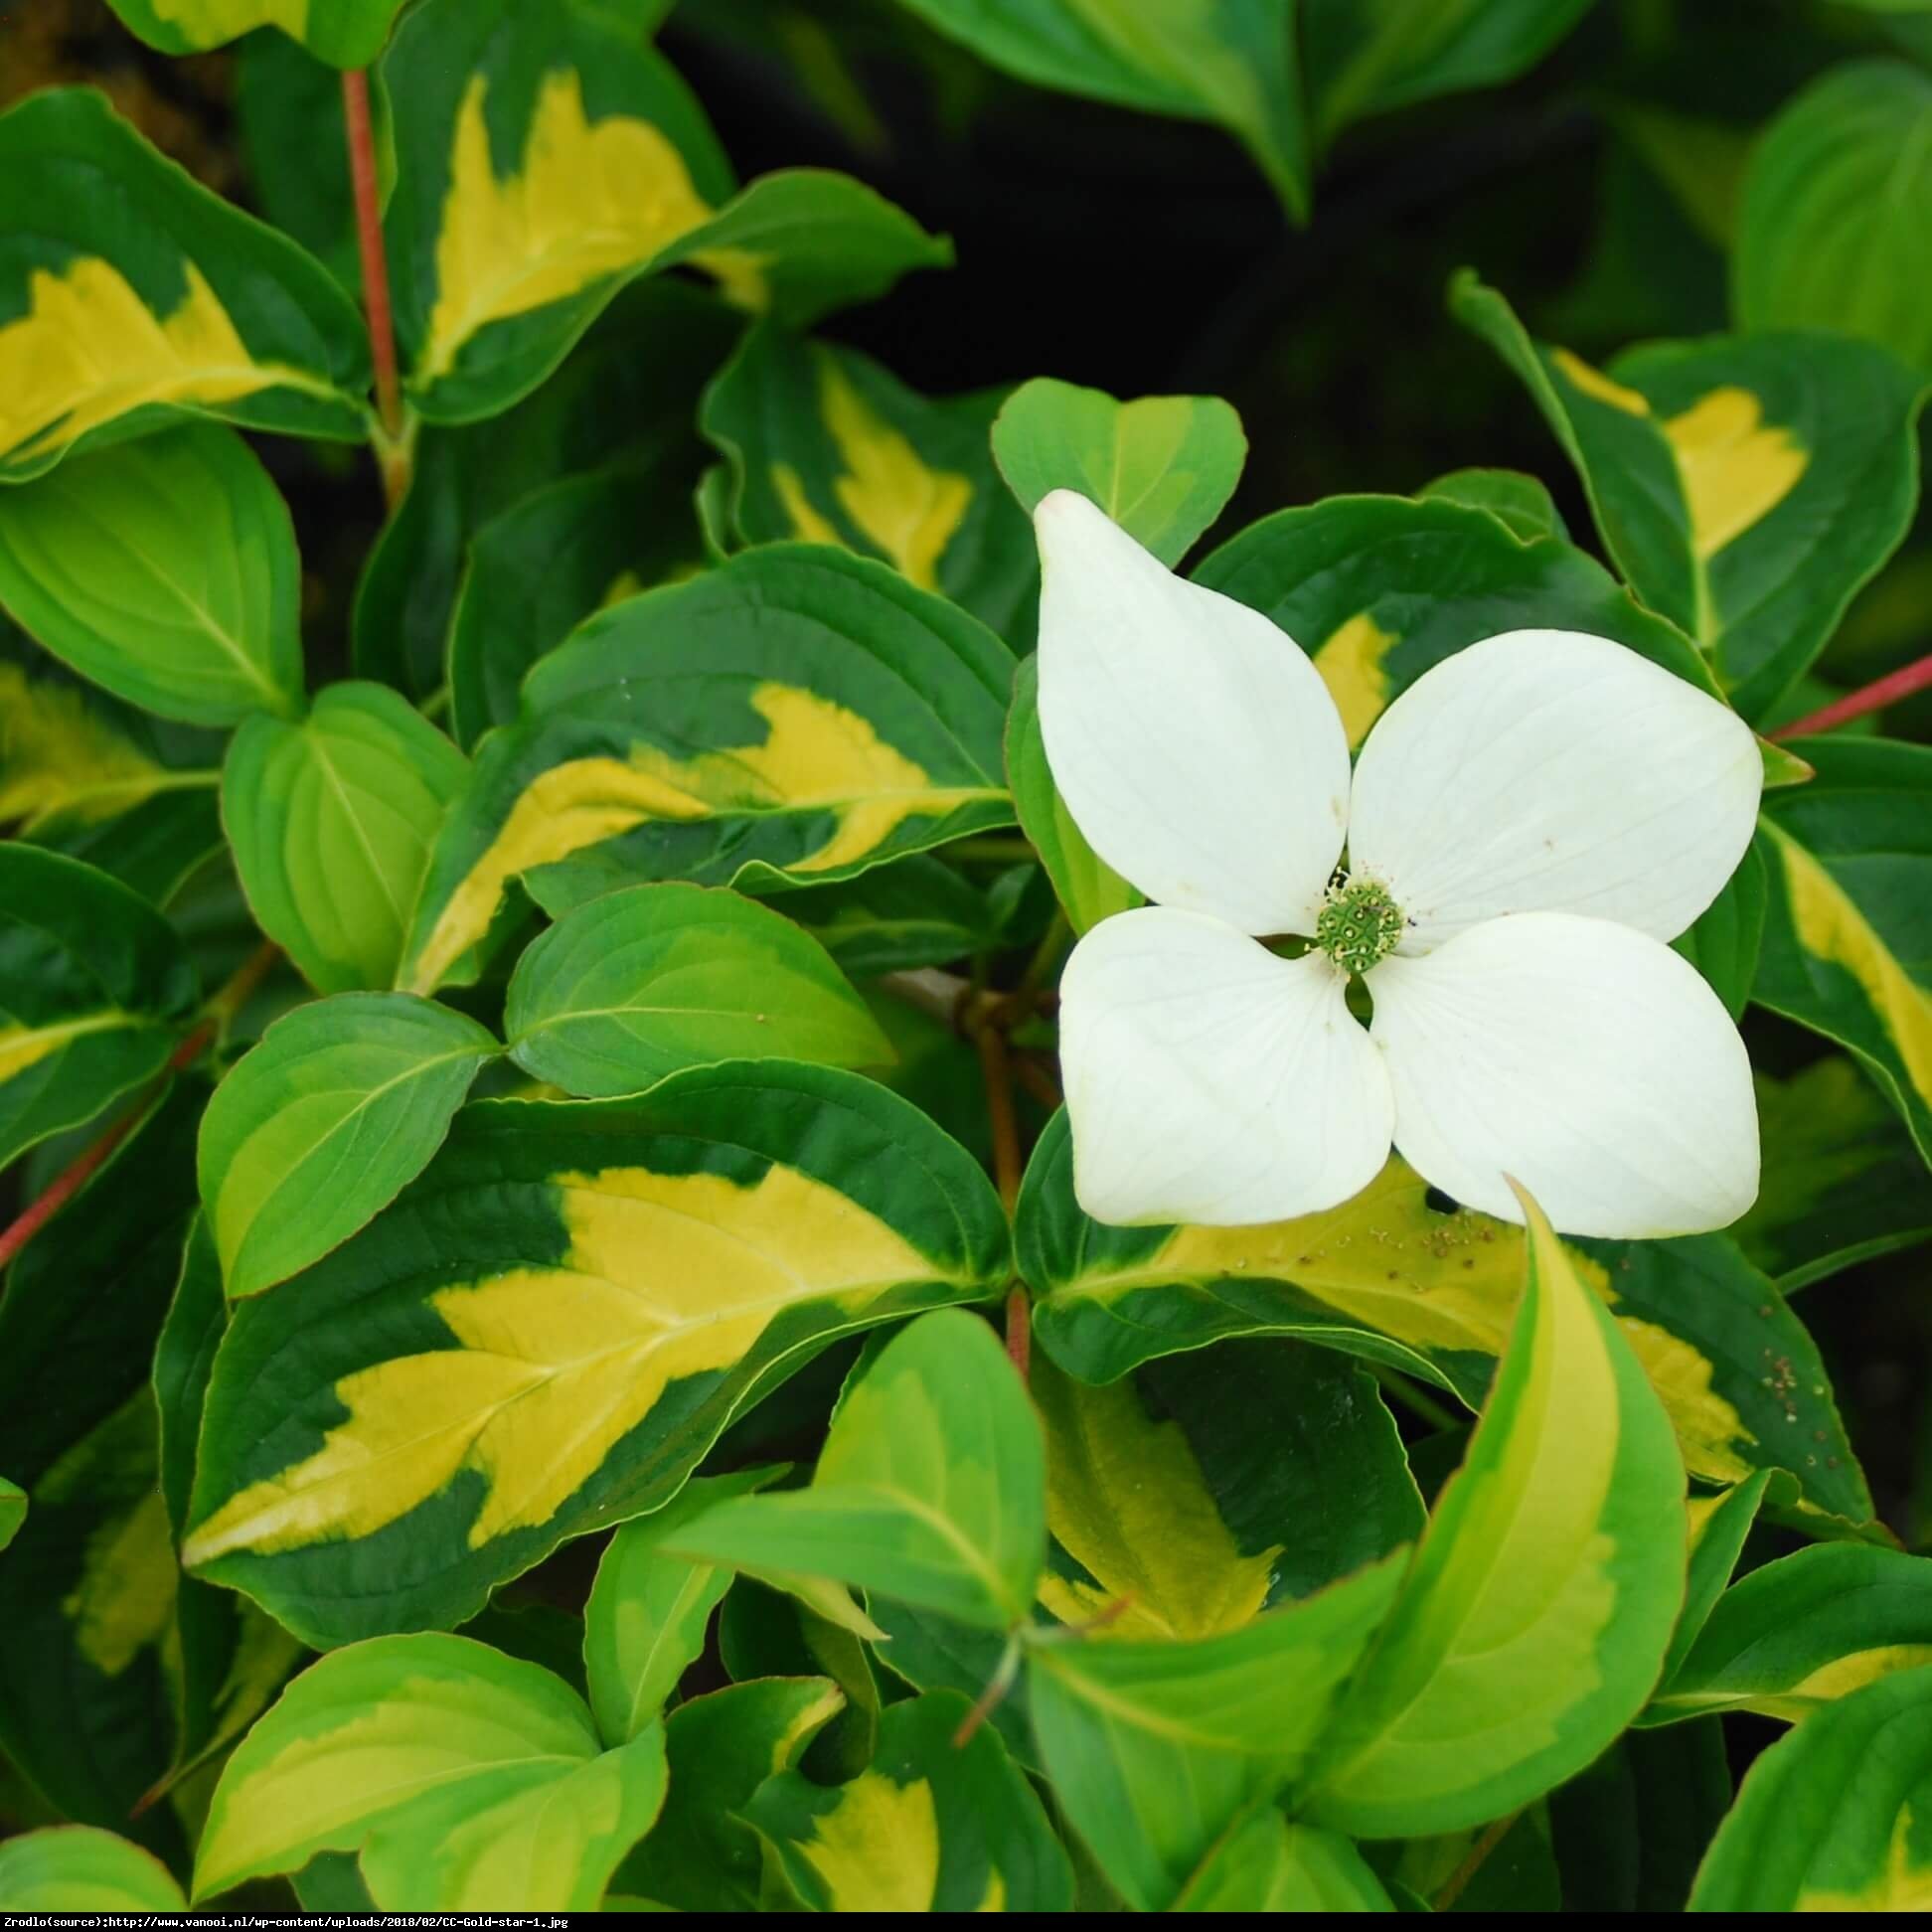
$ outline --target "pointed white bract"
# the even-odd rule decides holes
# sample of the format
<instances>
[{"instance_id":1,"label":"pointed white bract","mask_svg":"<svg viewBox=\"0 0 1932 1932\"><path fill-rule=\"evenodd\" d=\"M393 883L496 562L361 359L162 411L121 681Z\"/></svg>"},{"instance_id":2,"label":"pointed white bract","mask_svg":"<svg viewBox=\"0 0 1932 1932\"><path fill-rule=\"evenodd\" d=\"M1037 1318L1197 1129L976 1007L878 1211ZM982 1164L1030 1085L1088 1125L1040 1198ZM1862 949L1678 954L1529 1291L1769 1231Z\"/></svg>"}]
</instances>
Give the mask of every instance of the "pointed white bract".
<instances>
[{"instance_id":1,"label":"pointed white bract","mask_svg":"<svg viewBox=\"0 0 1932 1932\"><path fill-rule=\"evenodd\" d=\"M1387 1159L1393 1122L1388 1083L1376 1048L1346 1008L1344 978L1322 954L1282 961L1220 919L1164 908L1146 908L1106 918L1078 943L1061 982L1061 1061L1074 1135L1074 1192L1085 1211L1106 1221L1268 1221L1333 1208L1367 1185Z\"/></svg>"},{"instance_id":2,"label":"pointed white bract","mask_svg":"<svg viewBox=\"0 0 1932 1932\"><path fill-rule=\"evenodd\" d=\"M1410 923L1402 952L1419 954L1483 920L1516 912L1561 910L1616 921L1667 941L1679 935L1707 907L1741 861L1754 828L1763 770L1754 735L1736 715L1622 645L1575 631L1522 630L1475 643L1426 673L1378 719L1359 758L1348 824L1351 866L1386 885Z\"/></svg>"},{"instance_id":3,"label":"pointed white bract","mask_svg":"<svg viewBox=\"0 0 1932 1932\"><path fill-rule=\"evenodd\" d=\"M1159 905L1212 914L1250 935L1307 930L1343 847L1350 760L1342 724L1310 659L1268 619L1233 600L1175 576L1084 498L1062 489L1044 498L1036 512L1043 571L1039 702L1043 738L1056 785L1076 823L1099 856Z\"/></svg>"},{"instance_id":4,"label":"pointed white bract","mask_svg":"<svg viewBox=\"0 0 1932 1932\"><path fill-rule=\"evenodd\" d=\"M1061 1045L1078 1201L1098 1220L1244 1224L1321 1211L1360 1191L1394 1145L1427 1180L1466 1204L1520 1222L1514 1174L1566 1232L1640 1238L1719 1227L1746 1209L1757 1191L1758 1138L1749 1066L1736 1029L1704 981L1666 945L1714 899L1749 844L1762 781L1755 737L1725 707L1610 640L1564 631L1517 631L1471 646L1417 680L1372 728L1351 784L1341 719L1306 655L1261 615L1174 576L1083 498L1061 490L1036 511L1044 565L1040 644L1041 720L1048 760L1068 809L1098 853L1157 903L1102 922L1076 946L1061 982ZM1339 932L1297 959L1278 958L1249 935L1313 936L1346 836L1351 877L1382 886L1403 915L1399 939ZM1332 954L1367 966L1372 1028L1354 1019Z\"/></svg>"},{"instance_id":5,"label":"pointed white bract","mask_svg":"<svg viewBox=\"0 0 1932 1932\"><path fill-rule=\"evenodd\" d=\"M1423 1178L1468 1206L1515 1220L1522 1215L1505 1171L1528 1187L1556 1226L1572 1234L1657 1237L1700 1230L1738 1217L1758 1192L1759 1146L1751 1070L1743 1043L1721 1002L1693 967L1663 943L1625 925L1563 913L1532 912L1472 926L1424 957L1389 957L1372 973L1372 1039L1382 1052L1395 1099L1395 1142Z\"/></svg>"}]
</instances>

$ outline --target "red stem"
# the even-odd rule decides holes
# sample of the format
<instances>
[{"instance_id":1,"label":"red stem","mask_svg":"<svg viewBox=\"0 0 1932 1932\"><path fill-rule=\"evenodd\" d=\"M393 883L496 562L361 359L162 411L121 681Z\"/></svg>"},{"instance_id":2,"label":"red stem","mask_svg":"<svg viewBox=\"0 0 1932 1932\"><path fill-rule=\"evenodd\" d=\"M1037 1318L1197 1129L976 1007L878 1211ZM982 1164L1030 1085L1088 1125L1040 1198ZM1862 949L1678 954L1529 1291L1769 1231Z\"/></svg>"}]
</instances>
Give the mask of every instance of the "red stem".
<instances>
[{"instance_id":1,"label":"red stem","mask_svg":"<svg viewBox=\"0 0 1932 1932\"><path fill-rule=\"evenodd\" d=\"M1932 655L1928 655L1825 707L1769 733L1771 741L1783 741L1801 736L1816 735L1895 702L1932 685Z\"/></svg>"},{"instance_id":2,"label":"red stem","mask_svg":"<svg viewBox=\"0 0 1932 1932\"><path fill-rule=\"evenodd\" d=\"M365 306L368 319L379 415L386 435L393 442L400 441L403 427L387 262L383 240L377 168L366 72L353 70L342 73L342 83L348 153L355 205ZM395 499L397 479L386 458L385 481Z\"/></svg>"},{"instance_id":3,"label":"red stem","mask_svg":"<svg viewBox=\"0 0 1932 1932\"><path fill-rule=\"evenodd\" d=\"M203 1015L177 1046L162 1070L127 1111L113 1122L0 1234L0 1269L4 1269L47 1222L86 1184L139 1122L171 1076L191 1064L215 1039L224 1023L235 1015L280 956L280 949L271 942L259 947L209 1004Z\"/></svg>"}]
</instances>

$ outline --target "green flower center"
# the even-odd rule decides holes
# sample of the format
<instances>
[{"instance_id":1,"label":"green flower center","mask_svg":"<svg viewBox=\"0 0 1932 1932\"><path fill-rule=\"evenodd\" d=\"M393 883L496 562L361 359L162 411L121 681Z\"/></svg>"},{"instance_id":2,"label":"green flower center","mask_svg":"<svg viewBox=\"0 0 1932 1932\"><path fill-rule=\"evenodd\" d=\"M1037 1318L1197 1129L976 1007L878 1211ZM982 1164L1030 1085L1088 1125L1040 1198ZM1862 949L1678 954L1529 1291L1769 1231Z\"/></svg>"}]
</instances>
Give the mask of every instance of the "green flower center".
<instances>
[{"instance_id":1,"label":"green flower center","mask_svg":"<svg viewBox=\"0 0 1932 1932\"><path fill-rule=\"evenodd\" d=\"M1394 950L1404 930L1404 914L1383 886L1370 880L1349 881L1341 875L1329 889L1316 924L1315 945L1348 974L1363 975Z\"/></svg>"}]
</instances>

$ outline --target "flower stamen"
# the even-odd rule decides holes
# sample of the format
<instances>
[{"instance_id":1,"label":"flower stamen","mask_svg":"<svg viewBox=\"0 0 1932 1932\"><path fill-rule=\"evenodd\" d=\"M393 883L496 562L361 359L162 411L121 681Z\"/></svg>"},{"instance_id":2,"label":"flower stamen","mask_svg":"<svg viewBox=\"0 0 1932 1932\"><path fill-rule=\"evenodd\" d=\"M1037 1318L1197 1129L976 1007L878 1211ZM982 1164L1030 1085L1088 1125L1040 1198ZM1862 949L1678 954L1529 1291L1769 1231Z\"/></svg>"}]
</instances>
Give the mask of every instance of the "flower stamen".
<instances>
[{"instance_id":1,"label":"flower stamen","mask_svg":"<svg viewBox=\"0 0 1932 1932\"><path fill-rule=\"evenodd\" d=\"M1317 921L1314 943L1348 974L1364 975L1395 949L1405 928L1405 917L1384 886L1371 879L1351 880L1339 873L1329 887Z\"/></svg>"}]
</instances>

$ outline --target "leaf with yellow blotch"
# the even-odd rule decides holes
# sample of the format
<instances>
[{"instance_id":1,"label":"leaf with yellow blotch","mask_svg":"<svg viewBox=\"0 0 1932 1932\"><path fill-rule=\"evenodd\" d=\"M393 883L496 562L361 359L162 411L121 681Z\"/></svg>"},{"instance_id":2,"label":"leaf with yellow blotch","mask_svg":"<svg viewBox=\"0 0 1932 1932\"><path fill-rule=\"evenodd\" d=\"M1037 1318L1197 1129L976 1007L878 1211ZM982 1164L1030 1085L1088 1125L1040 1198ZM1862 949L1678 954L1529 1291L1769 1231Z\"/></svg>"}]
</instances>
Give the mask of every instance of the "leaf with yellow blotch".
<instances>
[{"instance_id":1,"label":"leaf with yellow blotch","mask_svg":"<svg viewBox=\"0 0 1932 1932\"><path fill-rule=\"evenodd\" d=\"M56 1132L82 1124L115 1098L161 1071L184 1027L197 994L193 967L177 933L147 900L92 867L17 840L0 843L0 1166Z\"/></svg>"},{"instance_id":2,"label":"leaf with yellow blotch","mask_svg":"<svg viewBox=\"0 0 1932 1932\"><path fill-rule=\"evenodd\" d=\"M319 60L341 69L366 68L381 51L402 0L109 0L126 26L143 40L164 53L179 55L220 47L258 28L273 27L292 37Z\"/></svg>"},{"instance_id":3,"label":"leaf with yellow blotch","mask_svg":"<svg viewBox=\"0 0 1932 1932\"><path fill-rule=\"evenodd\" d=\"M157 727L153 721L74 678L22 640L17 655L9 650L6 626L0 622L0 820L16 837L94 867L159 906L223 844L216 799L220 739L212 734Z\"/></svg>"},{"instance_id":4,"label":"leaf with yellow blotch","mask_svg":"<svg viewBox=\"0 0 1932 1932\"><path fill-rule=\"evenodd\" d=\"M1932 748L1881 739L1800 739L1797 746L1818 772L1812 783L1767 795L1759 844L1769 886L1764 940L1752 996L1757 1002L1847 1046L1902 1115L1924 1159L1932 1163L1932 950L1927 941L1927 907L1932 904Z\"/></svg>"},{"instance_id":5,"label":"leaf with yellow blotch","mask_svg":"<svg viewBox=\"0 0 1932 1932\"><path fill-rule=\"evenodd\" d=\"M1212 1350L1154 1361L1116 1382L1096 1386L1071 1379L1042 1350L1034 1357L1031 1385L1046 1429L1048 1519L1053 1544L1040 1599L1060 1621L1078 1625L1115 1612L1093 1638L1198 1637L1243 1626L1271 1604L1307 1595L1415 1539L1424 1516L1395 1427L1368 1372L1339 1353L1279 1337L1226 1340ZM1265 1412L1270 1426L1256 1433L1252 1418Z\"/></svg>"},{"instance_id":6,"label":"leaf with yellow blotch","mask_svg":"<svg viewBox=\"0 0 1932 1932\"><path fill-rule=\"evenodd\" d=\"M291 242L218 198L156 152L90 89L54 89L32 95L0 118L0 484L37 476L79 444L141 433L185 409L263 429L354 440L366 433L367 332L350 299L325 269Z\"/></svg>"},{"instance_id":7,"label":"leaf with yellow blotch","mask_svg":"<svg viewBox=\"0 0 1932 1932\"><path fill-rule=\"evenodd\" d=\"M1916 499L1915 421L1926 392L1923 379L1883 348L1842 337L1794 332L1648 346L1623 353L1602 373L1569 352L1533 341L1502 296L1463 270L1450 285L1451 313L1491 345L1527 387L1579 475L1607 549L1640 596L1703 647L1738 712L1755 723L1777 703L1824 648L1854 592L1873 575L1907 531Z\"/></svg>"},{"instance_id":8,"label":"leaf with yellow blotch","mask_svg":"<svg viewBox=\"0 0 1932 1932\"><path fill-rule=\"evenodd\" d=\"M767 1779L742 1808L742 1816L765 1840L806 1910L826 1912L1061 1913L1073 1907L1073 1871L1033 1789L990 1726L978 1729L962 1747L955 1739L972 1706L959 1692L937 1691L891 1705L885 1713L873 1763L850 1781L827 1788L788 1768Z\"/></svg>"},{"instance_id":9,"label":"leaf with yellow blotch","mask_svg":"<svg viewBox=\"0 0 1932 1932\"><path fill-rule=\"evenodd\" d=\"M685 261L709 272L738 305L804 322L836 303L875 296L907 268L949 260L949 249L869 189L842 176L806 169L767 177L736 197L728 163L683 81L625 21L585 0L429 0L404 21L381 69L395 110L399 184L385 222L397 273L397 319L417 406L431 421L462 422L498 412L542 382L625 280Z\"/></svg>"},{"instance_id":10,"label":"leaf with yellow blotch","mask_svg":"<svg viewBox=\"0 0 1932 1932\"><path fill-rule=\"evenodd\" d=\"M1482 639L1528 626L1584 631L1614 640L1712 695L1717 686L1696 651L1676 628L1637 603L1597 562L1556 534L1515 531L1490 509L1452 497L1404 498L1363 495L1338 497L1265 516L1213 550L1193 571L1195 580L1261 611L1307 651L1337 706L1352 746L1359 747L1383 710L1433 667ZM1399 572L1388 567L1392 554L1403 560Z\"/></svg>"},{"instance_id":11,"label":"leaf with yellow blotch","mask_svg":"<svg viewBox=\"0 0 1932 1932\"><path fill-rule=\"evenodd\" d=\"M228 1760L213 1796L195 1864L196 1900L223 1893L248 1878L297 1870L318 1852L359 1849L362 1873L377 1907L453 1911L579 1910L596 1905L615 1865L656 1817L666 1787L663 1731L655 1722L619 1749L604 1751L583 1699L552 1673L461 1636L429 1633L371 1640L327 1657L300 1675Z\"/></svg>"},{"instance_id":12,"label":"leaf with yellow blotch","mask_svg":"<svg viewBox=\"0 0 1932 1932\"><path fill-rule=\"evenodd\" d=\"M1432 1207L1424 1182L1397 1159L1352 1201L1324 1213L1251 1227L1106 1226L1082 1214L1071 1193L1070 1135L1061 1114L1046 1130L1027 1171L1016 1218L1021 1273L1036 1292L1036 1337L1060 1367L1083 1380L1106 1383L1141 1365L1236 1336L1292 1336L1383 1363L1452 1391L1471 1408L1480 1406L1522 1294L1524 1230L1466 1209ZM1716 1234L1655 1241L1572 1240L1565 1252L1616 1317L1664 1399L1689 1467L1702 1479L1730 1485L1760 1466L1785 1466L1798 1431L1809 1441L1798 1475L1805 1512L1867 1525L1873 1510L1816 1347L1769 1279L1748 1263L1728 1236Z\"/></svg>"},{"instance_id":13,"label":"leaf with yellow blotch","mask_svg":"<svg viewBox=\"0 0 1932 1932\"><path fill-rule=\"evenodd\" d=\"M432 992L487 931L510 882L521 877L552 915L638 880L828 884L904 854L1012 822L998 751L1013 660L973 618L876 565L831 550L784 545L746 554L700 577L633 597L590 618L526 679L519 722L489 736L430 858L400 983Z\"/></svg>"},{"instance_id":14,"label":"leaf with yellow blotch","mask_svg":"<svg viewBox=\"0 0 1932 1932\"><path fill-rule=\"evenodd\" d=\"M641 1099L595 1103L472 1102L425 1173L368 1227L295 1280L235 1310L215 1364L185 1556L190 1565L254 1597L308 1641L323 1646L430 1620L455 1624L564 1538L658 1507L676 1491L733 1414L841 1336L934 1305L997 1295L1009 1264L1004 1220L990 1185L968 1155L908 1104L853 1073L759 1061L676 1074Z\"/></svg>"},{"instance_id":15,"label":"leaf with yellow blotch","mask_svg":"<svg viewBox=\"0 0 1932 1932\"><path fill-rule=\"evenodd\" d=\"M1932 1907L1932 1664L1871 1683L1813 1714L1755 1760L1699 1870L1689 1909L1698 1912L1924 1912Z\"/></svg>"},{"instance_id":16,"label":"leaf with yellow blotch","mask_svg":"<svg viewBox=\"0 0 1932 1932\"><path fill-rule=\"evenodd\" d=\"M932 402L908 390L881 366L850 350L763 325L753 331L705 395L702 428L728 459L728 516L739 540L753 545L793 539L838 545L890 564L913 583L962 604L1020 650L1030 639L1039 564L1031 528L993 465L988 433L1006 393L990 391Z\"/></svg>"},{"instance_id":17,"label":"leaf with yellow blotch","mask_svg":"<svg viewBox=\"0 0 1932 1932\"><path fill-rule=\"evenodd\" d=\"M1461 1469L1442 1493L1399 1594L1346 1694L1301 1789L1297 1815L1358 1837L1412 1837L1476 1826L1516 1810L1588 1765L1636 1715L1658 1678L1684 1596L1686 1558L1683 1540L1657 1531L1682 1510L1686 1478L1665 1411L1621 1328L1583 1280L1536 1206L1518 1189L1530 1220L1524 1249L1528 1280L1510 1340Z\"/></svg>"}]
</instances>

